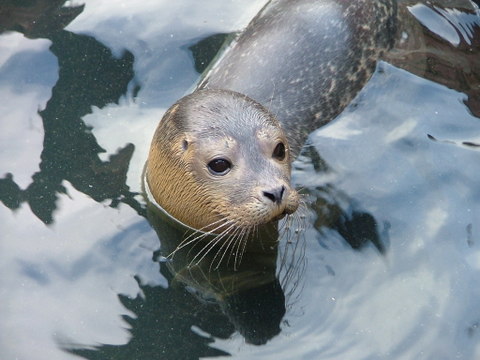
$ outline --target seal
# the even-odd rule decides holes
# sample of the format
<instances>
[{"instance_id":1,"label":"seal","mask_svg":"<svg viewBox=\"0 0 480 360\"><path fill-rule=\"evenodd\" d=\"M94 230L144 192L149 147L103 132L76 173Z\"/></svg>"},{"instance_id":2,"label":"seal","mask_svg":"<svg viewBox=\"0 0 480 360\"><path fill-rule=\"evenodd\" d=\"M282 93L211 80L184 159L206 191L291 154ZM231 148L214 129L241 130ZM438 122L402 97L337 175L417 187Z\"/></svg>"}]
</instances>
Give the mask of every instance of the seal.
<instances>
[{"instance_id":1,"label":"seal","mask_svg":"<svg viewBox=\"0 0 480 360\"><path fill-rule=\"evenodd\" d=\"M168 110L159 124L153 137L145 172L145 184L158 206L186 226L203 231L243 237L246 232L295 212L299 204L299 196L290 181L291 163L298 154L306 138L311 131L330 121L344 109L363 87L373 72L380 55L392 45L395 31L395 0L301 0L297 1L271 0L217 59L192 93L181 99Z\"/></svg>"}]
</instances>

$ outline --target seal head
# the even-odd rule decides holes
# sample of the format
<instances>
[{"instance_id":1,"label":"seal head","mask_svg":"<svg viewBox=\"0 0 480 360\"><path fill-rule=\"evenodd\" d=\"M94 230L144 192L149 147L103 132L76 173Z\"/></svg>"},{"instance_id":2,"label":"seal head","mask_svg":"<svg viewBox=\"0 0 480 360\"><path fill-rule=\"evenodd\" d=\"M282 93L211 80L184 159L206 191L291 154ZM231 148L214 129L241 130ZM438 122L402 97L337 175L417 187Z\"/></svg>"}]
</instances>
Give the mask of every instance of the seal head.
<instances>
[{"instance_id":1,"label":"seal head","mask_svg":"<svg viewBox=\"0 0 480 360\"><path fill-rule=\"evenodd\" d=\"M156 129L151 145L146 167L146 182L156 203L177 220L197 230L218 233L238 229L248 229L271 222L295 211L299 202L299 195L290 185L291 156L287 138L276 118L261 105L245 95L227 90L199 90L181 99L168 110Z\"/></svg>"}]
</instances>

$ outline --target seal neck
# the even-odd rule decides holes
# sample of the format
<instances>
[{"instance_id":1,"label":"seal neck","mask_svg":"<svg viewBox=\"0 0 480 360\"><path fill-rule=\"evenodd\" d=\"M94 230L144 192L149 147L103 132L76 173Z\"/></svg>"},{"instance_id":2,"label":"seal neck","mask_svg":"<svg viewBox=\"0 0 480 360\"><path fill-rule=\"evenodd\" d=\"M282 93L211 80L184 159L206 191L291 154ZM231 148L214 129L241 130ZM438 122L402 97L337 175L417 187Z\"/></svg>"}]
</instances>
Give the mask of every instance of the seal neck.
<instances>
[{"instance_id":1,"label":"seal neck","mask_svg":"<svg viewBox=\"0 0 480 360\"><path fill-rule=\"evenodd\" d=\"M159 211L160 215L170 223L177 227L181 227L187 230L198 233L208 235L218 235L212 232L207 232L200 230L194 228L184 223L173 216L160 205L155 199L151 191L148 183L147 174L147 170L145 169L142 180L143 187L144 193L148 202L155 207Z\"/></svg>"}]
</instances>

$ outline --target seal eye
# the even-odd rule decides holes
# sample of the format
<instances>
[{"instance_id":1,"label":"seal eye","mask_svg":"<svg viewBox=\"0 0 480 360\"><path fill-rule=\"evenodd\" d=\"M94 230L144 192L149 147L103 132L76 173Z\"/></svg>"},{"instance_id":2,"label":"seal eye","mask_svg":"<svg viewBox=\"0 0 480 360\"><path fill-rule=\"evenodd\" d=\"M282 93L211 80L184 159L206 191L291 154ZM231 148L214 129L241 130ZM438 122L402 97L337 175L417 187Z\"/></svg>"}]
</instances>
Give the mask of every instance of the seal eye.
<instances>
[{"instance_id":1,"label":"seal eye","mask_svg":"<svg viewBox=\"0 0 480 360\"><path fill-rule=\"evenodd\" d=\"M285 158L286 153L285 146L285 145L281 142L277 144L273 152L272 157L278 160L283 161Z\"/></svg>"},{"instance_id":2,"label":"seal eye","mask_svg":"<svg viewBox=\"0 0 480 360\"><path fill-rule=\"evenodd\" d=\"M222 158L218 158L213 160L208 163L208 168L210 172L214 175L224 175L228 173L232 165L231 164L228 160Z\"/></svg>"}]
</instances>

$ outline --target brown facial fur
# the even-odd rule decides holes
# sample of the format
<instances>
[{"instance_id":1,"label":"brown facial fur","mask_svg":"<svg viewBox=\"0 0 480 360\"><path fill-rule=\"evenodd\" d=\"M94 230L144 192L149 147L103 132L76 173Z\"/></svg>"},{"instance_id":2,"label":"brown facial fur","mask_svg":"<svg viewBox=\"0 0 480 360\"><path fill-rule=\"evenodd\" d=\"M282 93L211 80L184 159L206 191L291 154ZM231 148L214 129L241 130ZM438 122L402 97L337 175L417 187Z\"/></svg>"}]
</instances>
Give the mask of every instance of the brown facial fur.
<instances>
[{"instance_id":1,"label":"brown facial fur","mask_svg":"<svg viewBox=\"0 0 480 360\"><path fill-rule=\"evenodd\" d=\"M290 184L291 160L287 141L279 122L259 104L241 94L222 90L202 90L185 97L169 109L157 128L151 146L146 171L148 184L155 200L171 215L180 221L198 230L219 232L229 227L250 227L266 223L295 211L298 206L298 195ZM229 160L233 166L226 175L214 175L206 165L215 158L224 158ZM273 148L280 142L286 145L285 158L280 159L272 157ZM280 201L272 201L272 196L266 196L265 193L273 193L283 187L284 191Z\"/></svg>"}]
</instances>

